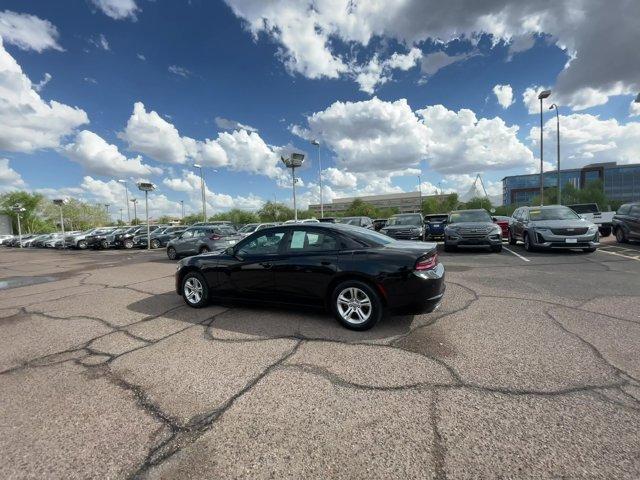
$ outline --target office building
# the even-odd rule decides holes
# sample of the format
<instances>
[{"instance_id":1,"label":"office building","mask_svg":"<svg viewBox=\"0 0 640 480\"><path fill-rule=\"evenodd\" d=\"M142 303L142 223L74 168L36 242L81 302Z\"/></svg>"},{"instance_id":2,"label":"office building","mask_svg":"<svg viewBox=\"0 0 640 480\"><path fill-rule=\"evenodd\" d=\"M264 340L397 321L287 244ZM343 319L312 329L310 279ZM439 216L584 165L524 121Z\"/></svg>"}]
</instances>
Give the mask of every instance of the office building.
<instances>
[{"instance_id":1,"label":"office building","mask_svg":"<svg viewBox=\"0 0 640 480\"><path fill-rule=\"evenodd\" d=\"M357 198L362 201L378 208L397 208L399 213L412 213L421 211L421 203L426 199L432 197L445 197L448 195L420 195L420 192L405 192L401 193L355 197L350 197L334 199L332 203L328 203L324 204L324 215L328 217L344 213ZM318 217L320 214L320 204L313 204L308 206Z\"/></svg>"},{"instance_id":2,"label":"office building","mask_svg":"<svg viewBox=\"0 0 640 480\"><path fill-rule=\"evenodd\" d=\"M619 165L615 162L591 164L581 168L561 170L560 177L562 186L570 184L577 188L583 188L589 181L602 180L605 195L609 200L619 202L640 201L640 164L631 164ZM529 174L504 177L502 181L503 185L503 204L508 205L512 204L525 205L530 203L533 198L539 195L540 187L540 174ZM549 171L544 173L544 188L557 187L557 171Z\"/></svg>"}]
</instances>

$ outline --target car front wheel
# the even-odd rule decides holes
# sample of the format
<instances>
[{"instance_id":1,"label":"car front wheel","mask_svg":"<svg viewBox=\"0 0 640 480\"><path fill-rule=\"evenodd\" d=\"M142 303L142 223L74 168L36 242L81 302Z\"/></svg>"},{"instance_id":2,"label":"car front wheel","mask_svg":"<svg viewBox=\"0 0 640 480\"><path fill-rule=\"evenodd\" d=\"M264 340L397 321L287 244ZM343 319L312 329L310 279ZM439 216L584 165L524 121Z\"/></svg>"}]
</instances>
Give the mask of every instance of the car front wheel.
<instances>
[{"instance_id":1,"label":"car front wheel","mask_svg":"<svg viewBox=\"0 0 640 480\"><path fill-rule=\"evenodd\" d=\"M211 251L210 250L209 247L205 246L202 246L199 251L199 254L207 253Z\"/></svg>"},{"instance_id":2,"label":"car front wheel","mask_svg":"<svg viewBox=\"0 0 640 480\"><path fill-rule=\"evenodd\" d=\"M516 239L513 235L510 229L508 232L508 243L513 246L517 244L517 240Z\"/></svg>"},{"instance_id":3,"label":"car front wheel","mask_svg":"<svg viewBox=\"0 0 640 480\"><path fill-rule=\"evenodd\" d=\"M498 253L502 251L502 245L492 245L491 248L492 252Z\"/></svg>"},{"instance_id":4,"label":"car front wheel","mask_svg":"<svg viewBox=\"0 0 640 480\"><path fill-rule=\"evenodd\" d=\"M524 246L526 251L531 252L535 249L534 248L529 235L525 233L523 238L524 242Z\"/></svg>"},{"instance_id":5,"label":"car front wheel","mask_svg":"<svg viewBox=\"0 0 640 480\"><path fill-rule=\"evenodd\" d=\"M177 259L177 252L175 248L173 247L168 247L167 250L167 255L170 260L174 260Z\"/></svg>"},{"instance_id":6,"label":"car front wheel","mask_svg":"<svg viewBox=\"0 0 640 480\"><path fill-rule=\"evenodd\" d=\"M355 280L342 282L334 290L331 297L331 309L336 319L345 327L349 329L362 331L372 328L383 316L384 312L384 308L379 296L370 286L363 282Z\"/></svg>"},{"instance_id":7,"label":"car front wheel","mask_svg":"<svg viewBox=\"0 0 640 480\"><path fill-rule=\"evenodd\" d=\"M204 278L199 272L189 272L184 276L182 283L182 295L186 303L190 306L196 308L201 308L207 305L209 296L208 287Z\"/></svg>"},{"instance_id":8,"label":"car front wheel","mask_svg":"<svg viewBox=\"0 0 640 480\"><path fill-rule=\"evenodd\" d=\"M627 239L625 233L622 228L617 228L615 232L616 241L619 243L627 243Z\"/></svg>"},{"instance_id":9,"label":"car front wheel","mask_svg":"<svg viewBox=\"0 0 640 480\"><path fill-rule=\"evenodd\" d=\"M131 240L125 240L124 244L123 245L125 249L132 249L134 245L133 241Z\"/></svg>"},{"instance_id":10,"label":"car front wheel","mask_svg":"<svg viewBox=\"0 0 640 480\"><path fill-rule=\"evenodd\" d=\"M77 243L77 248L83 250L87 248L87 242L83 240L82 240Z\"/></svg>"},{"instance_id":11,"label":"car front wheel","mask_svg":"<svg viewBox=\"0 0 640 480\"><path fill-rule=\"evenodd\" d=\"M151 248L156 249L160 247L160 243L159 240L155 239L151 241Z\"/></svg>"}]
</instances>

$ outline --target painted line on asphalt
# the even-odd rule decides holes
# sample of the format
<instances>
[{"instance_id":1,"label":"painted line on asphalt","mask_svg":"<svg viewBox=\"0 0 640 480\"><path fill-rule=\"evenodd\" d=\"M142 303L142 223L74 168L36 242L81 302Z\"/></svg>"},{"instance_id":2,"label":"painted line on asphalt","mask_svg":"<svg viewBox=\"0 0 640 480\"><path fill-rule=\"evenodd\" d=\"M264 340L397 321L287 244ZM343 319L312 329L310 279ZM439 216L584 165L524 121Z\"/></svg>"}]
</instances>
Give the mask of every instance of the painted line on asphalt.
<instances>
[{"instance_id":1,"label":"painted line on asphalt","mask_svg":"<svg viewBox=\"0 0 640 480\"><path fill-rule=\"evenodd\" d=\"M622 254L623 253L614 252L607 250L600 248L602 249L599 249L600 252L609 254L622 257L628 259L637 260L635 261L640 261L640 260L637 256L633 256Z\"/></svg>"},{"instance_id":2,"label":"painted line on asphalt","mask_svg":"<svg viewBox=\"0 0 640 480\"><path fill-rule=\"evenodd\" d=\"M509 252L526 262L530 262L530 259L527 258L506 247L503 247L505 250Z\"/></svg>"}]
</instances>

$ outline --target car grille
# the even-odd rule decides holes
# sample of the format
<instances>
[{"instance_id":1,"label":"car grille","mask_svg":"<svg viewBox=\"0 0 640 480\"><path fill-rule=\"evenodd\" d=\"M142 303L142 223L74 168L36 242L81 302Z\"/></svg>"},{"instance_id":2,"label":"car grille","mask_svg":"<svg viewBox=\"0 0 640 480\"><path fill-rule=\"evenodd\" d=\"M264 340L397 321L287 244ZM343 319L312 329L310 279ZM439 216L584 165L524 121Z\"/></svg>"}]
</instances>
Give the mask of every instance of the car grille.
<instances>
[{"instance_id":1,"label":"car grille","mask_svg":"<svg viewBox=\"0 0 640 480\"><path fill-rule=\"evenodd\" d=\"M551 229L551 232L555 235L567 236L578 235L583 235L587 233L588 229L589 228L560 228L556 229Z\"/></svg>"},{"instance_id":2,"label":"car grille","mask_svg":"<svg viewBox=\"0 0 640 480\"><path fill-rule=\"evenodd\" d=\"M460 228L457 233L463 238L483 238L489 233L491 229L487 227L470 227L466 228Z\"/></svg>"}]
</instances>

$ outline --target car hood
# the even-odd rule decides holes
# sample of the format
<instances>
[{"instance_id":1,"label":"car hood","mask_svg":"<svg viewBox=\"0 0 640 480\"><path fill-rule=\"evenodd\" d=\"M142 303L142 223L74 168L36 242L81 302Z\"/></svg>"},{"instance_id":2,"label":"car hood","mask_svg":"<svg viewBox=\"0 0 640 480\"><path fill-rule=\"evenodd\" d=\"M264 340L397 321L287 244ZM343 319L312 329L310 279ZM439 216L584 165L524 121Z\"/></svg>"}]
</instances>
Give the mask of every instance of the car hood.
<instances>
[{"instance_id":1,"label":"car hood","mask_svg":"<svg viewBox=\"0 0 640 480\"><path fill-rule=\"evenodd\" d=\"M419 229L422 227L419 225L394 225L390 226L386 226L381 228L387 231L400 230L404 230L413 228L415 229Z\"/></svg>"},{"instance_id":2,"label":"car hood","mask_svg":"<svg viewBox=\"0 0 640 480\"><path fill-rule=\"evenodd\" d=\"M596 225L591 222L576 219L574 220L543 220L531 221L530 224L535 227L542 228L586 228Z\"/></svg>"}]
</instances>

